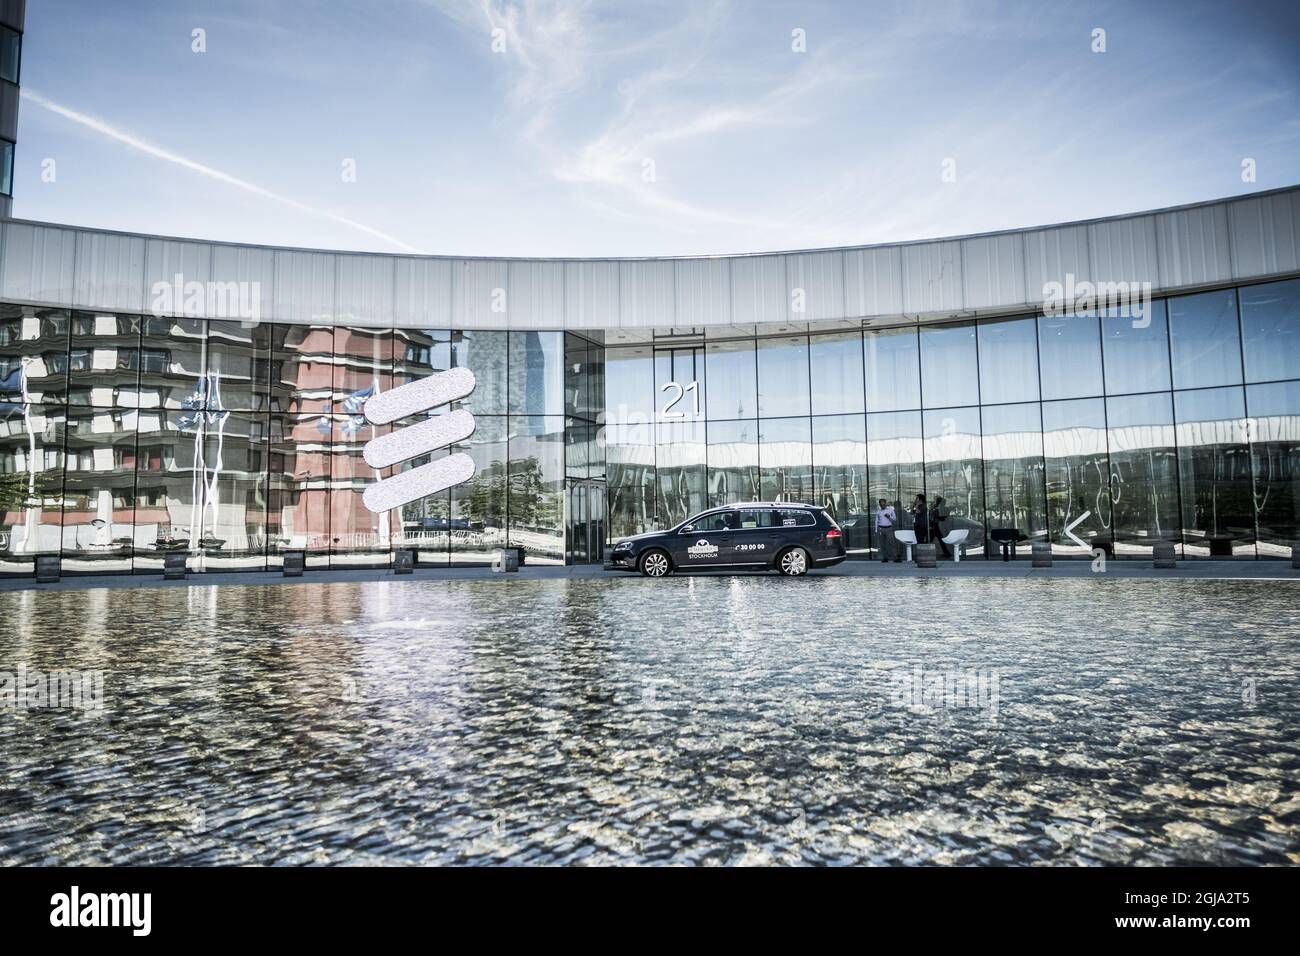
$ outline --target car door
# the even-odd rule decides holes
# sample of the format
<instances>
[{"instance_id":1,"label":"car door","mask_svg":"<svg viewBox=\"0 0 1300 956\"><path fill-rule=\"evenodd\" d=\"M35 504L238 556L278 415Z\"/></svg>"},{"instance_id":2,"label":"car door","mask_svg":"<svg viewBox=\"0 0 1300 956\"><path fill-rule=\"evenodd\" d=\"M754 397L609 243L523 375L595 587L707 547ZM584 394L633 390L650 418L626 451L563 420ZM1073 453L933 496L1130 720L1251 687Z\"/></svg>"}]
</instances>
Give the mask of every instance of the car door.
<instances>
[{"instance_id":1,"label":"car door","mask_svg":"<svg viewBox=\"0 0 1300 956\"><path fill-rule=\"evenodd\" d=\"M673 556L675 567L680 570L692 567L710 567L729 563L732 553L735 518L735 511L723 511L702 515L678 532L674 539Z\"/></svg>"},{"instance_id":2,"label":"car door","mask_svg":"<svg viewBox=\"0 0 1300 956\"><path fill-rule=\"evenodd\" d=\"M769 508L761 508L749 509L743 508L738 510L738 526L735 533L731 563L739 565L762 565L771 563L780 543L778 529L774 525L774 511Z\"/></svg>"}]
</instances>

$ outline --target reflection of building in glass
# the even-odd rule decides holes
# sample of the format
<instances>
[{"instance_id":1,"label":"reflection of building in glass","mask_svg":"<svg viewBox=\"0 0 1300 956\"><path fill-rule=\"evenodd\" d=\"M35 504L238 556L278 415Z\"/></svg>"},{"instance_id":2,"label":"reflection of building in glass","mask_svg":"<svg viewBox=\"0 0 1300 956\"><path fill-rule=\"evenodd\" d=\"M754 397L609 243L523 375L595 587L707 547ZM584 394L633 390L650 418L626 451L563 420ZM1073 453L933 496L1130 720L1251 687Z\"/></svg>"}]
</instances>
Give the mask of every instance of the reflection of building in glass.
<instances>
[{"instance_id":1,"label":"reflection of building in glass","mask_svg":"<svg viewBox=\"0 0 1300 956\"><path fill-rule=\"evenodd\" d=\"M799 253L678 260L466 260L284 250L134 236L15 221L0 224L0 568L30 574L35 553L62 553L66 570L157 570L169 550L185 551L194 569L276 567L285 549L304 549L312 567L386 564L397 547L417 547L422 564L485 563L499 546L524 547L529 562L598 562L612 537L668 527L711 505L747 500L799 500L826 506L843 525L853 555L873 554L872 517L879 497L904 510L918 493L941 503L942 531L966 530L969 555L989 554L992 532L1016 530L1021 545L1050 540L1060 554L1148 557L1155 540L1175 541L1186 557L1290 555L1300 505L1300 188L1155 213L964 239ZM475 434L460 446L477 465L470 482L379 516L364 509L362 493L383 476L361 458L365 442L408 421L377 428L363 418L367 397L457 365L473 369ZM150 314L150 287L181 272L203 281L259 283L261 320ZM1045 314L1042 288L1069 275L1151 282L1152 298L1137 313L1108 302L1064 316Z\"/></svg>"}]
</instances>

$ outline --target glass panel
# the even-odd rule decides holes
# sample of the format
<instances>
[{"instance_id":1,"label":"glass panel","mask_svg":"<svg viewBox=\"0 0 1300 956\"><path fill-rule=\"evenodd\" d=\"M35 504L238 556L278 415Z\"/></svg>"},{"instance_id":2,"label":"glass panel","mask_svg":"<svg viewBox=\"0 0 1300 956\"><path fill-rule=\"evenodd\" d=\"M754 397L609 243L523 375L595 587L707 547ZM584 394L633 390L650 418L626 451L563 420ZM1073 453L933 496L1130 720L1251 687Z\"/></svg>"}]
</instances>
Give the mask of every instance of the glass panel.
<instances>
[{"instance_id":1,"label":"glass panel","mask_svg":"<svg viewBox=\"0 0 1300 956\"><path fill-rule=\"evenodd\" d=\"M333 367L334 361L333 328L328 326L288 325L274 325L271 332L271 409L292 414L327 413L333 408Z\"/></svg>"},{"instance_id":2,"label":"glass panel","mask_svg":"<svg viewBox=\"0 0 1300 956\"><path fill-rule=\"evenodd\" d=\"M593 438L595 426L583 420L568 417L565 424L565 474L568 479L588 479L591 475L590 459L593 448Z\"/></svg>"},{"instance_id":3,"label":"glass panel","mask_svg":"<svg viewBox=\"0 0 1300 956\"><path fill-rule=\"evenodd\" d=\"M986 521L989 528L1016 528L1028 539L1016 545L1017 552L1029 552L1034 541L1048 541L1047 508L1040 405L1032 403L984 407L982 412Z\"/></svg>"},{"instance_id":4,"label":"glass panel","mask_svg":"<svg viewBox=\"0 0 1300 956\"><path fill-rule=\"evenodd\" d=\"M589 397L587 389L587 370L589 349L586 341L575 335L566 334L564 338L565 352L564 383L564 411L567 416L589 417Z\"/></svg>"},{"instance_id":5,"label":"glass panel","mask_svg":"<svg viewBox=\"0 0 1300 956\"><path fill-rule=\"evenodd\" d=\"M191 555L190 567L197 570L199 564L195 557L201 550L204 475L203 438L205 415L191 410L167 409L156 406L139 410L137 424L133 569L161 571L165 553L177 551Z\"/></svg>"},{"instance_id":6,"label":"glass panel","mask_svg":"<svg viewBox=\"0 0 1300 956\"><path fill-rule=\"evenodd\" d=\"M1170 394L1164 392L1111 398L1106 401L1114 538L1118 557L1128 554L1147 555L1157 539L1180 541L1180 521L1177 477L1178 471Z\"/></svg>"},{"instance_id":7,"label":"glass panel","mask_svg":"<svg viewBox=\"0 0 1300 956\"><path fill-rule=\"evenodd\" d=\"M1033 317L1006 321L982 322L978 324L981 401L986 404L1033 401L1039 397L1037 340L1037 329Z\"/></svg>"},{"instance_id":8,"label":"glass panel","mask_svg":"<svg viewBox=\"0 0 1300 956\"><path fill-rule=\"evenodd\" d=\"M101 407L158 407L162 401L162 394L153 388L143 395L140 388L140 367L141 321L140 317L73 311L71 319L71 335L67 368L69 401L73 404Z\"/></svg>"},{"instance_id":9,"label":"glass panel","mask_svg":"<svg viewBox=\"0 0 1300 956\"><path fill-rule=\"evenodd\" d=\"M329 427L332 436L329 451L329 535L331 567L384 566L388 564L392 533L401 527L400 514L395 512L374 513L364 506L363 496L367 487L394 473L396 468L374 469L363 460L363 448L366 443L391 431L395 425L374 426L368 423L361 412L349 410L325 416L317 423L320 428ZM341 385L335 390L338 395L357 383L357 371L340 371ZM359 409L359 402L346 397L334 406L340 409Z\"/></svg>"},{"instance_id":10,"label":"glass panel","mask_svg":"<svg viewBox=\"0 0 1300 956\"><path fill-rule=\"evenodd\" d=\"M1254 518L1252 502L1253 487L1244 394L1240 386L1175 393L1174 399L1182 510L1182 536L1187 556L1221 557L1239 554L1254 556Z\"/></svg>"},{"instance_id":11,"label":"glass panel","mask_svg":"<svg viewBox=\"0 0 1300 956\"><path fill-rule=\"evenodd\" d=\"M862 412L864 408L863 349L861 332L830 335L814 335L810 339L811 393L812 412L816 415L832 415L844 413Z\"/></svg>"},{"instance_id":12,"label":"glass panel","mask_svg":"<svg viewBox=\"0 0 1300 956\"><path fill-rule=\"evenodd\" d=\"M564 512L564 442L562 417L514 417L510 418L508 496L507 508L509 545L525 548L527 562L537 564L563 564L565 543Z\"/></svg>"},{"instance_id":13,"label":"glass panel","mask_svg":"<svg viewBox=\"0 0 1300 956\"><path fill-rule=\"evenodd\" d=\"M607 493L609 512L610 539L655 530L655 449L652 426L646 423L636 424L612 424L602 427L606 464ZM622 360L611 364L611 374L607 380L607 390L612 387ZM646 369L650 361L646 356Z\"/></svg>"},{"instance_id":14,"label":"glass panel","mask_svg":"<svg viewBox=\"0 0 1300 956\"><path fill-rule=\"evenodd\" d=\"M12 196L12 188L15 144L7 140L0 140L0 194L7 196Z\"/></svg>"},{"instance_id":15,"label":"glass panel","mask_svg":"<svg viewBox=\"0 0 1300 956\"><path fill-rule=\"evenodd\" d=\"M975 326L972 322L956 325L925 327L920 330L921 347L922 393L925 408L936 408L977 404L979 400L979 389Z\"/></svg>"},{"instance_id":16,"label":"glass panel","mask_svg":"<svg viewBox=\"0 0 1300 956\"><path fill-rule=\"evenodd\" d=\"M588 353L588 371L587 380L589 413L588 418L592 420L600 420L605 411L605 349L602 345L591 344ZM604 495L597 490L596 495L598 499ZM601 556L592 556L594 560Z\"/></svg>"},{"instance_id":17,"label":"glass panel","mask_svg":"<svg viewBox=\"0 0 1300 956\"><path fill-rule=\"evenodd\" d=\"M1043 399L1062 399L1102 395L1101 349L1098 317L1094 314L1081 314L1039 317L1039 354L1041 390Z\"/></svg>"},{"instance_id":18,"label":"glass panel","mask_svg":"<svg viewBox=\"0 0 1300 956\"><path fill-rule=\"evenodd\" d=\"M758 351L759 394L758 401L759 415L764 417L805 416L809 414L809 349L806 335L759 340Z\"/></svg>"},{"instance_id":19,"label":"glass panel","mask_svg":"<svg viewBox=\"0 0 1300 956\"><path fill-rule=\"evenodd\" d=\"M671 527L707 508L707 485L705 423L701 420L684 422L661 422L656 426L658 437L655 453L657 458L657 524L663 528Z\"/></svg>"},{"instance_id":20,"label":"glass panel","mask_svg":"<svg viewBox=\"0 0 1300 956\"><path fill-rule=\"evenodd\" d=\"M132 566L136 457L136 409L104 409L74 406L69 408L66 429L66 467L64 487L62 551L65 572L131 571Z\"/></svg>"},{"instance_id":21,"label":"glass panel","mask_svg":"<svg viewBox=\"0 0 1300 956\"><path fill-rule=\"evenodd\" d=\"M633 424L653 421L655 405L654 380L655 375L651 349L647 347L609 348L606 353L605 398L605 420L607 424Z\"/></svg>"},{"instance_id":22,"label":"glass panel","mask_svg":"<svg viewBox=\"0 0 1300 956\"><path fill-rule=\"evenodd\" d=\"M202 535L203 567L211 570L250 569L261 570L266 567L267 519L268 418L266 414L218 412L209 414L204 442Z\"/></svg>"},{"instance_id":23,"label":"glass panel","mask_svg":"<svg viewBox=\"0 0 1300 956\"><path fill-rule=\"evenodd\" d=\"M710 420L741 419L755 414L757 410L755 345L753 341L709 343L706 350L707 415Z\"/></svg>"},{"instance_id":24,"label":"glass panel","mask_svg":"<svg viewBox=\"0 0 1300 956\"><path fill-rule=\"evenodd\" d=\"M1047 402L1042 405L1044 449L1049 531L1054 551L1066 555L1090 554L1096 547L1113 551L1108 490L1109 463L1107 453L1105 409L1101 398L1060 402ZM1073 525L1072 534L1088 546L1080 548L1065 532Z\"/></svg>"},{"instance_id":25,"label":"glass panel","mask_svg":"<svg viewBox=\"0 0 1300 956\"><path fill-rule=\"evenodd\" d=\"M918 533L918 540L933 540L941 557L951 556L951 547L939 540L953 531L966 530L965 553L972 555L982 554L984 549L983 486L980 414L979 408L955 408L924 412L924 443L925 483L928 507L928 535L925 539Z\"/></svg>"},{"instance_id":26,"label":"glass panel","mask_svg":"<svg viewBox=\"0 0 1300 956\"><path fill-rule=\"evenodd\" d=\"M451 369L451 332L442 330L395 329L393 333L393 388L426 378L430 375ZM448 409L440 408L438 414Z\"/></svg>"},{"instance_id":27,"label":"glass panel","mask_svg":"<svg viewBox=\"0 0 1300 956\"><path fill-rule=\"evenodd\" d=\"M48 404L65 402L67 398L67 380L70 315L65 311L28 306L0 305L0 402Z\"/></svg>"},{"instance_id":28,"label":"glass panel","mask_svg":"<svg viewBox=\"0 0 1300 956\"><path fill-rule=\"evenodd\" d=\"M508 457L506 418L502 416L476 415L476 430L467 441L454 447L454 451L468 453L475 461L475 475L470 481L450 489L451 512L449 534L450 559L453 564L490 564L494 550L506 546L507 465Z\"/></svg>"},{"instance_id":29,"label":"glass panel","mask_svg":"<svg viewBox=\"0 0 1300 956\"><path fill-rule=\"evenodd\" d=\"M390 513L390 547L395 550L399 548L414 548L417 552L417 560L420 565L436 566L447 565L450 540L455 524L451 519L451 501L449 489L439 493L410 502ZM391 473L396 474L418 467L451 454L450 449L442 448L398 464L391 469ZM408 427L430 416L427 414L394 422L392 428Z\"/></svg>"},{"instance_id":30,"label":"glass panel","mask_svg":"<svg viewBox=\"0 0 1300 956\"><path fill-rule=\"evenodd\" d=\"M1108 395L1170 389L1169 349L1165 300L1155 300L1150 303L1150 312L1141 320L1133 318L1125 308L1110 307L1103 311L1102 321L1105 363L1105 384Z\"/></svg>"},{"instance_id":31,"label":"glass panel","mask_svg":"<svg viewBox=\"0 0 1300 956\"><path fill-rule=\"evenodd\" d=\"M677 349L659 349L655 351L655 397L656 421L703 421L704 351L702 347Z\"/></svg>"},{"instance_id":32,"label":"glass panel","mask_svg":"<svg viewBox=\"0 0 1300 956\"><path fill-rule=\"evenodd\" d=\"M900 328L866 332L864 339L867 410L874 412L920 408L920 374L918 332L917 328Z\"/></svg>"},{"instance_id":33,"label":"glass panel","mask_svg":"<svg viewBox=\"0 0 1300 956\"><path fill-rule=\"evenodd\" d=\"M906 511L915 496L924 492L923 446L921 413L917 412L868 414L866 423L868 446L867 453L870 499L872 504L883 497L895 508L899 519L897 526L900 530L910 529L910 518ZM880 556L873 528L872 533L875 556Z\"/></svg>"},{"instance_id":34,"label":"glass panel","mask_svg":"<svg viewBox=\"0 0 1300 956\"><path fill-rule=\"evenodd\" d=\"M0 78L15 84L19 84L19 66L21 46L21 35L17 32L6 27L0 27Z\"/></svg>"},{"instance_id":35,"label":"glass panel","mask_svg":"<svg viewBox=\"0 0 1300 956\"><path fill-rule=\"evenodd\" d=\"M308 567L328 567L330 540L330 456L333 425L330 415L318 414L300 415L272 415L270 419L270 458L267 525L269 564L274 567L281 566L280 552L287 549L305 550Z\"/></svg>"},{"instance_id":36,"label":"glass panel","mask_svg":"<svg viewBox=\"0 0 1300 956\"><path fill-rule=\"evenodd\" d=\"M476 381L475 391L465 400L452 404L453 408L463 407L475 414L504 414L507 410L507 367L508 333L503 331L452 331L451 335L452 367L467 367L474 373ZM533 379L526 367L520 372L521 400L525 397ZM539 359L536 348L530 354L525 347L524 361ZM527 345L526 340L521 340L521 345Z\"/></svg>"},{"instance_id":37,"label":"glass panel","mask_svg":"<svg viewBox=\"0 0 1300 956\"><path fill-rule=\"evenodd\" d=\"M564 411L564 341L562 332L511 331L509 335L509 411L513 414L544 415L562 415ZM559 550L562 556L562 542Z\"/></svg>"},{"instance_id":38,"label":"glass panel","mask_svg":"<svg viewBox=\"0 0 1300 956\"><path fill-rule=\"evenodd\" d=\"M59 553L64 474L65 408L61 405L39 405L0 401L0 571L32 574L35 554Z\"/></svg>"},{"instance_id":39,"label":"glass panel","mask_svg":"<svg viewBox=\"0 0 1300 956\"><path fill-rule=\"evenodd\" d=\"M1300 539L1300 382L1291 382L1248 386L1246 391L1253 464L1258 535L1257 551L1261 556L1290 557L1292 543Z\"/></svg>"},{"instance_id":40,"label":"glass panel","mask_svg":"<svg viewBox=\"0 0 1300 956\"><path fill-rule=\"evenodd\" d=\"M709 499L709 506L714 507L746 501L761 500L761 490L758 451L758 422L752 421L709 422L707 427Z\"/></svg>"},{"instance_id":41,"label":"glass panel","mask_svg":"<svg viewBox=\"0 0 1300 956\"><path fill-rule=\"evenodd\" d=\"M369 397L393 388L394 336L391 330L337 326L333 335L334 366L331 403L328 407L332 435L330 465L331 471L330 522L331 566L382 566L388 564L393 535L402 531L401 511L375 514L365 507L363 497L366 487L396 472L396 468L374 469L363 460L364 444L407 422L373 427L364 416L364 404Z\"/></svg>"},{"instance_id":42,"label":"glass panel","mask_svg":"<svg viewBox=\"0 0 1300 956\"><path fill-rule=\"evenodd\" d=\"M1185 388L1239 384L1242 379L1240 341L1235 290L1229 289L1170 299L1168 303L1174 388Z\"/></svg>"},{"instance_id":43,"label":"glass panel","mask_svg":"<svg viewBox=\"0 0 1300 956\"><path fill-rule=\"evenodd\" d=\"M846 547L851 554L865 554L870 548L871 516L874 510L868 499L866 456L865 418L861 414L812 418L812 451L815 492L814 503L826 509L844 532Z\"/></svg>"},{"instance_id":44,"label":"glass panel","mask_svg":"<svg viewBox=\"0 0 1300 956\"><path fill-rule=\"evenodd\" d=\"M206 368L208 382L206 407L213 410L266 411L268 407L271 328L266 325L245 326L239 322L213 320L208 322L207 335Z\"/></svg>"},{"instance_id":45,"label":"glass panel","mask_svg":"<svg viewBox=\"0 0 1300 956\"><path fill-rule=\"evenodd\" d=\"M811 502L815 497L813 488L810 421L806 418L766 419L760 422L759 451L761 473L760 490L761 500L774 501Z\"/></svg>"},{"instance_id":46,"label":"glass panel","mask_svg":"<svg viewBox=\"0 0 1300 956\"><path fill-rule=\"evenodd\" d=\"M1239 290L1246 381L1263 382L1300 377L1300 278L1286 281L1246 287Z\"/></svg>"},{"instance_id":47,"label":"glass panel","mask_svg":"<svg viewBox=\"0 0 1300 956\"><path fill-rule=\"evenodd\" d=\"M202 319L147 316L142 319L143 332L139 356L140 378L140 408L158 407L189 412L191 418L209 408L220 409L220 396L205 375L206 321Z\"/></svg>"}]
</instances>

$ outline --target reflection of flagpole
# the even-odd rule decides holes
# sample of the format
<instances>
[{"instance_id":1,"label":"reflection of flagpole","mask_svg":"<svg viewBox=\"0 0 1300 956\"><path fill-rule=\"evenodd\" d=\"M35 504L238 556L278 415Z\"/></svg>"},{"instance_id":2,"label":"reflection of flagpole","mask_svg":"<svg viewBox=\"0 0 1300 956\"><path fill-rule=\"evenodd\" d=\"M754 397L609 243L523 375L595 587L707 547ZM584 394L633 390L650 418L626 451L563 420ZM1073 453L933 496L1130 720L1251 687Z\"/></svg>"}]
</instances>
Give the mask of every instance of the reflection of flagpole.
<instances>
[{"instance_id":1,"label":"reflection of flagpole","mask_svg":"<svg viewBox=\"0 0 1300 956\"><path fill-rule=\"evenodd\" d=\"M25 519L25 533L22 551L29 553L39 550L39 528L40 506L34 504L36 496L36 436L31 423L30 398L26 368L29 358L25 356L20 360L20 384L24 423L29 442L28 467L28 495Z\"/></svg>"},{"instance_id":2,"label":"reflection of flagpole","mask_svg":"<svg viewBox=\"0 0 1300 956\"><path fill-rule=\"evenodd\" d=\"M219 372L211 372L208 384L209 394L212 399L207 405L210 410L205 414L209 417L216 416L218 422L216 455L210 482L206 477L206 461L205 464L205 496L204 509L211 507L211 518L214 538L219 522L219 477L224 465L224 427L228 418L220 394Z\"/></svg>"}]
</instances>

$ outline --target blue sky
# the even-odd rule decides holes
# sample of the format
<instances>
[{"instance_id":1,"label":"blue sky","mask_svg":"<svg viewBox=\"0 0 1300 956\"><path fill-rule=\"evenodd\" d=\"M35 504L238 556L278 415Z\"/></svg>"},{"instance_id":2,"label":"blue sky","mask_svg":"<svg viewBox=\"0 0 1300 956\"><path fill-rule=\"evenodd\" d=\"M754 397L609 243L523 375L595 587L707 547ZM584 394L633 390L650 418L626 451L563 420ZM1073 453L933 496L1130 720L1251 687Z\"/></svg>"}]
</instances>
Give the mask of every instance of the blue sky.
<instances>
[{"instance_id":1,"label":"blue sky","mask_svg":"<svg viewBox=\"0 0 1300 956\"><path fill-rule=\"evenodd\" d=\"M32 0L27 11L14 199L16 217L163 234L301 246L462 255L621 256L725 253L918 239L1108 215L1300 183L1300 3L969 2L930 0L783 3L760 0L462 0ZM1257 182L1242 182L1244 158L1255 160ZM195 28L206 32L206 53L191 51ZM1096 28L1105 30L1105 53L1092 51ZM805 31L806 51L792 50L795 29ZM348 159L356 161L354 183L342 176Z\"/></svg>"}]
</instances>

